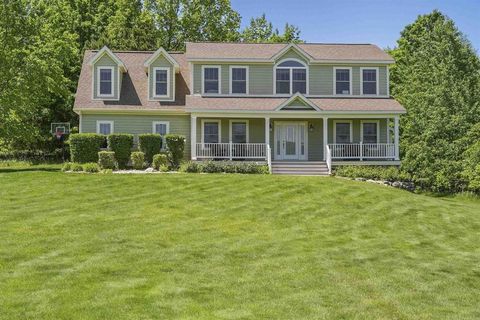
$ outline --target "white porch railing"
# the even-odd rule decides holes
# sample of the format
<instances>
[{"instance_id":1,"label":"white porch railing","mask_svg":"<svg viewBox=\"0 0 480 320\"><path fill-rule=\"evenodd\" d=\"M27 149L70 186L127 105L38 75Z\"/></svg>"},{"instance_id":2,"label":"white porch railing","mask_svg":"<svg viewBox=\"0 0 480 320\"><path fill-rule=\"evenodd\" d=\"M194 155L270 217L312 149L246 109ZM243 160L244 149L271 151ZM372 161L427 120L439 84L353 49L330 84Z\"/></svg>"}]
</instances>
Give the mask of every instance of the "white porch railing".
<instances>
[{"instance_id":1,"label":"white porch railing","mask_svg":"<svg viewBox=\"0 0 480 320\"><path fill-rule=\"evenodd\" d=\"M366 159L391 159L395 158L395 144L389 143L363 143L355 144L352 143L348 144L329 144L332 159L357 159L361 160Z\"/></svg>"},{"instance_id":2,"label":"white porch railing","mask_svg":"<svg viewBox=\"0 0 480 320\"><path fill-rule=\"evenodd\" d=\"M331 174L332 168L332 157L331 150L329 145L326 145L326 151L325 149L326 155L326 162L329 174Z\"/></svg>"},{"instance_id":3,"label":"white porch railing","mask_svg":"<svg viewBox=\"0 0 480 320\"><path fill-rule=\"evenodd\" d=\"M196 143L196 158L201 159L263 159L267 160L267 144L263 143Z\"/></svg>"}]
</instances>

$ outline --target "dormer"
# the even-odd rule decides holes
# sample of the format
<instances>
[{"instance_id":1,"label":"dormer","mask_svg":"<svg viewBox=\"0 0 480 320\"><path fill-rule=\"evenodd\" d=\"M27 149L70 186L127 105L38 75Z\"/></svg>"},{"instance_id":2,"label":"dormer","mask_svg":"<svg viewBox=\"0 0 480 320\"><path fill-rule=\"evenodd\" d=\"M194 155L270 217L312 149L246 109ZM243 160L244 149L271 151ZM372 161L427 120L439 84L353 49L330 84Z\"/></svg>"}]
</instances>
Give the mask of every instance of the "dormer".
<instances>
[{"instance_id":1,"label":"dormer","mask_svg":"<svg viewBox=\"0 0 480 320\"><path fill-rule=\"evenodd\" d=\"M124 64L108 47L105 46L93 56L89 62L92 69L92 78L93 76L92 85L92 100L107 100L118 101L120 97L120 92L122 77L123 73L127 72L127 68Z\"/></svg>"},{"instance_id":2,"label":"dormer","mask_svg":"<svg viewBox=\"0 0 480 320\"><path fill-rule=\"evenodd\" d=\"M154 101L175 101L175 76L180 70L179 65L173 57L167 52L163 48L159 48L144 64L145 69L148 76L148 99Z\"/></svg>"}]
</instances>

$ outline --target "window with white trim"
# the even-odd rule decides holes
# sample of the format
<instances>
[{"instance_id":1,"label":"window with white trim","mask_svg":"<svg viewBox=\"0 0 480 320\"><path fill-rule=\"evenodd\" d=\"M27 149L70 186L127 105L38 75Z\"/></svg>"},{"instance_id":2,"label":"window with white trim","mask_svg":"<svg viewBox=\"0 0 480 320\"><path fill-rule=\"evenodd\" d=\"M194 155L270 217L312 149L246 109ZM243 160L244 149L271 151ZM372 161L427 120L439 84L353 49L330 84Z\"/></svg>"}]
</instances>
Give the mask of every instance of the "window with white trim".
<instances>
[{"instance_id":1,"label":"window with white trim","mask_svg":"<svg viewBox=\"0 0 480 320\"><path fill-rule=\"evenodd\" d=\"M336 122L335 125L335 143L351 143L351 123L349 122Z\"/></svg>"},{"instance_id":2,"label":"window with white trim","mask_svg":"<svg viewBox=\"0 0 480 320\"><path fill-rule=\"evenodd\" d=\"M169 122L167 121L154 121L152 124L152 132L155 134L160 134L162 137L162 144L161 148L164 149L166 148L166 144L165 135L169 133Z\"/></svg>"},{"instance_id":3,"label":"window with white trim","mask_svg":"<svg viewBox=\"0 0 480 320\"><path fill-rule=\"evenodd\" d=\"M377 89L378 73L378 69L362 69L362 93L365 95L376 95L378 94Z\"/></svg>"},{"instance_id":4,"label":"window with white trim","mask_svg":"<svg viewBox=\"0 0 480 320\"><path fill-rule=\"evenodd\" d=\"M230 72L231 82L230 87L231 85L231 93L234 94L247 94L247 86L248 68L246 67L238 67L234 66L236 67L231 67Z\"/></svg>"},{"instance_id":5,"label":"window with white trim","mask_svg":"<svg viewBox=\"0 0 480 320\"><path fill-rule=\"evenodd\" d=\"M306 66L302 63L298 61L294 60L288 60L277 64L275 71L275 80L276 94L294 94L298 92L303 94L307 94L307 71Z\"/></svg>"},{"instance_id":6,"label":"window with white trim","mask_svg":"<svg viewBox=\"0 0 480 320\"><path fill-rule=\"evenodd\" d=\"M230 123L230 130L231 134L230 139L232 143L247 143L248 141L248 122L245 120L231 120Z\"/></svg>"},{"instance_id":7,"label":"window with white trim","mask_svg":"<svg viewBox=\"0 0 480 320\"><path fill-rule=\"evenodd\" d=\"M98 70L98 82L97 95L100 96L113 96L113 67L99 67Z\"/></svg>"},{"instance_id":8,"label":"window with white trim","mask_svg":"<svg viewBox=\"0 0 480 320\"><path fill-rule=\"evenodd\" d=\"M351 94L351 69L345 68L335 68L335 94L340 95L347 95Z\"/></svg>"},{"instance_id":9,"label":"window with white trim","mask_svg":"<svg viewBox=\"0 0 480 320\"><path fill-rule=\"evenodd\" d=\"M203 93L206 94L219 94L220 92L220 67L216 66L203 66Z\"/></svg>"},{"instance_id":10,"label":"window with white trim","mask_svg":"<svg viewBox=\"0 0 480 320\"><path fill-rule=\"evenodd\" d=\"M113 133L113 126L114 122L112 121L97 121L97 134L108 135L112 133Z\"/></svg>"},{"instance_id":11,"label":"window with white trim","mask_svg":"<svg viewBox=\"0 0 480 320\"><path fill-rule=\"evenodd\" d=\"M362 142L365 143L377 143L378 141L378 123L376 122L362 122Z\"/></svg>"},{"instance_id":12,"label":"window with white trim","mask_svg":"<svg viewBox=\"0 0 480 320\"><path fill-rule=\"evenodd\" d=\"M220 143L220 122L216 120L207 120L203 121L203 143Z\"/></svg>"},{"instance_id":13,"label":"window with white trim","mask_svg":"<svg viewBox=\"0 0 480 320\"><path fill-rule=\"evenodd\" d=\"M153 69L154 73L154 97L164 97L168 96L169 90L169 69L167 68L155 68Z\"/></svg>"}]
</instances>

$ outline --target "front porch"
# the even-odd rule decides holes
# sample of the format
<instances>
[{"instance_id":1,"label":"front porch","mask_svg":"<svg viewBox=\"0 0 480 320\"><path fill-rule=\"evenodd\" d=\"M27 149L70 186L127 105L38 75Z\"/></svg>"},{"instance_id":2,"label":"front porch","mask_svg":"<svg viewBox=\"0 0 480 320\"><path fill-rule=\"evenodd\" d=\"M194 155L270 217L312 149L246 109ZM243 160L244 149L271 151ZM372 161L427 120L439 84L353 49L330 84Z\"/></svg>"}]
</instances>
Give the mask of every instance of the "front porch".
<instances>
[{"instance_id":1,"label":"front porch","mask_svg":"<svg viewBox=\"0 0 480 320\"><path fill-rule=\"evenodd\" d=\"M399 115L387 116L374 115L367 117L354 116L346 117L289 118L251 117L213 117L192 115L191 122L191 147L193 160L240 160L265 161L270 164L274 161L324 161L329 167L348 164L399 165Z\"/></svg>"}]
</instances>

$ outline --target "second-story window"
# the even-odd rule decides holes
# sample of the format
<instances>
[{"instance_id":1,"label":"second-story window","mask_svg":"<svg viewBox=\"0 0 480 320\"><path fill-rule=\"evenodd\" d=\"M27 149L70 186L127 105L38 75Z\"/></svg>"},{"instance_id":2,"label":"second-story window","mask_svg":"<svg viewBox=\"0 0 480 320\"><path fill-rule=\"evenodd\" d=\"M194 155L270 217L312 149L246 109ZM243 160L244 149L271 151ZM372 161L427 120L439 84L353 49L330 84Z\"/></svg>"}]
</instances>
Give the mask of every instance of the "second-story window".
<instances>
[{"instance_id":1,"label":"second-story window","mask_svg":"<svg viewBox=\"0 0 480 320\"><path fill-rule=\"evenodd\" d=\"M168 92L169 70L168 68L154 68L154 78L155 92L154 96L157 97L163 97L168 96Z\"/></svg>"},{"instance_id":2,"label":"second-story window","mask_svg":"<svg viewBox=\"0 0 480 320\"><path fill-rule=\"evenodd\" d=\"M282 62L276 66L275 75L275 80L276 94L286 94L290 95L298 92L303 94L307 94L307 71L306 66L302 63L296 60L288 60L283 62Z\"/></svg>"},{"instance_id":3,"label":"second-story window","mask_svg":"<svg viewBox=\"0 0 480 320\"><path fill-rule=\"evenodd\" d=\"M247 94L248 92L248 68L246 67L242 67L232 66L230 69L230 73L231 81L230 85L231 91L229 91L233 94Z\"/></svg>"},{"instance_id":4,"label":"second-story window","mask_svg":"<svg viewBox=\"0 0 480 320\"><path fill-rule=\"evenodd\" d=\"M340 95L350 95L351 93L351 69L349 68L334 68L335 84L335 94Z\"/></svg>"},{"instance_id":5,"label":"second-story window","mask_svg":"<svg viewBox=\"0 0 480 320\"><path fill-rule=\"evenodd\" d=\"M113 96L113 67L99 67L98 70L98 82L99 80L98 89L98 96L103 96L107 97L109 96Z\"/></svg>"},{"instance_id":6,"label":"second-story window","mask_svg":"<svg viewBox=\"0 0 480 320\"><path fill-rule=\"evenodd\" d=\"M367 95L376 95L378 94L377 90L378 76L378 69L374 68L363 68L361 69L362 89L362 94Z\"/></svg>"},{"instance_id":7,"label":"second-story window","mask_svg":"<svg viewBox=\"0 0 480 320\"><path fill-rule=\"evenodd\" d=\"M218 66L203 66L202 70L203 74L203 88L202 93L205 94L219 94L220 92L220 67Z\"/></svg>"}]
</instances>

